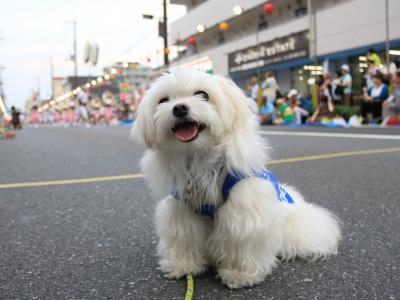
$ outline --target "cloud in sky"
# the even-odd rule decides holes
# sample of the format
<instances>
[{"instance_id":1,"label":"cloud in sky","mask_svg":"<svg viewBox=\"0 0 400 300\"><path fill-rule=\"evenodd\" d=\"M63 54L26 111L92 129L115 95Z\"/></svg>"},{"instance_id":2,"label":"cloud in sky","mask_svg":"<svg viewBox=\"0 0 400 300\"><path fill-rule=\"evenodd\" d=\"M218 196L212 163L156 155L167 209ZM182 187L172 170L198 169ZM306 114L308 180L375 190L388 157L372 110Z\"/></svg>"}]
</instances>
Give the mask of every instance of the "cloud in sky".
<instances>
[{"instance_id":1,"label":"cloud in sky","mask_svg":"<svg viewBox=\"0 0 400 300\"><path fill-rule=\"evenodd\" d=\"M64 22L70 20L77 20L78 52L78 64L79 75L89 75L89 68L83 64L83 48L86 41L96 42L99 46L100 52L98 66L91 69L91 74L101 74L102 68L116 61L127 60L138 60L151 54L162 47L162 42L158 36L158 26L156 21L143 20L141 15L145 13L162 16L162 0L152 0L148 1L138 0L35 0L9 0L2 2L0 13L0 35L4 40L0 42L0 65L4 66L3 74L4 88L8 103L22 108L25 101L31 94L33 89L37 89L40 77L41 96L45 98L50 96L50 60L53 60L54 76L62 76L71 75L73 71L73 63L68 59L72 53L72 24ZM169 5L169 20L175 19L185 13L185 8L181 6Z\"/></svg>"}]
</instances>

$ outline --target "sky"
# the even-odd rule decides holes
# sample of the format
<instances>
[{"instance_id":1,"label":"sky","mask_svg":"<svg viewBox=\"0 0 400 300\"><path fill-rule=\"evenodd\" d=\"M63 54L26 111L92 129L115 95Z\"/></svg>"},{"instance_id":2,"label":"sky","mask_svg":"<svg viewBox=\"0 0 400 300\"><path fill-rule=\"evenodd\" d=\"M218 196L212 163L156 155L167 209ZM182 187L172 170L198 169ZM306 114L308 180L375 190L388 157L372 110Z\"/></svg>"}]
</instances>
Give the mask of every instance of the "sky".
<instances>
[{"instance_id":1,"label":"sky","mask_svg":"<svg viewBox=\"0 0 400 300\"><path fill-rule=\"evenodd\" d=\"M141 14L151 14L157 17L162 17L162 0L22 0L2 0L0 12L0 66L3 66L2 75L7 104L23 108L25 101L32 93L40 88L41 98L49 98L51 93L50 61L53 61L54 76L65 76L73 74L73 62L69 59L73 51L73 25L66 21L77 20L78 75L82 76L102 74L103 67L108 66L117 61L139 61L151 55L153 66L163 61L161 55L156 55L157 49L162 49L162 40L158 36L158 25L156 20L144 20ZM90 68L83 63L83 51L86 41L95 42L100 46L98 66ZM170 21L182 16L185 12L185 7L176 5L169 5L168 13Z\"/></svg>"}]
</instances>

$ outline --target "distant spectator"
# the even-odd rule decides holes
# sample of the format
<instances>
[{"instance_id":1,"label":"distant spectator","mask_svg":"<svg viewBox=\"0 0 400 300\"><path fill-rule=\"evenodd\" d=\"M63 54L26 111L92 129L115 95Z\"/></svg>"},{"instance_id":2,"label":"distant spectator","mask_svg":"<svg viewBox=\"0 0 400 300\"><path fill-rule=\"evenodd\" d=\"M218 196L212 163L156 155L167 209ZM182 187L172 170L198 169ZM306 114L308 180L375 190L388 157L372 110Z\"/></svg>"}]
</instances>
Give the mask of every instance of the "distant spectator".
<instances>
[{"instance_id":1,"label":"distant spectator","mask_svg":"<svg viewBox=\"0 0 400 300\"><path fill-rule=\"evenodd\" d=\"M59 108L56 108L53 115L53 120L54 124L58 124L61 122L62 116L61 118L61 113Z\"/></svg>"},{"instance_id":2,"label":"distant spectator","mask_svg":"<svg viewBox=\"0 0 400 300\"><path fill-rule=\"evenodd\" d=\"M12 124L14 129L20 129L22 128L20 120L20 113L13 105L11 109L12 120Z\"/></svg>"},{"instance_id":3,"label":"distant spectator","mask_svg":"<svg viewBox=\"0 0 400 300\"><path fill-rule=\"evenodd\" d=\"M368 60L367 58L367 70L365 74L366 84L368 89L374 87L374 84L373 77L376 73L377 69L377 67L375 67L374 63L372 60Z\"/></svg>"},{"instance_id":4,"label":"distant spectator","mask_svg":"<svg viewBox=\"0 0 400 300\"><path fill-rule=\"evenodd\" d=\"M267 72L266 78L262 84L263 94L264 97L266 97L268 102L273 103L277 98L277 94L279 94L279 86L273 74L269 72L268 74Z\"/></svg>"},{"instance_id":5,"label":"distant spectator","mask_svg":"<svg viewBox=\"0 0 400 300\"><path fill-rule=\"evenodd\" d=\"M396 124L400 124L400 71L397 71L394 78L395 87L394 90L393 95L388 98L388 100L384 101L383 104L383 112L382 110L384 120L382 124L383 125L391 125L391 123Z\"/></svg>"},{"instance_id":6,"label":"distant spectator","mask_svg":"<svg viewBox=\"0 0 400 300\"><path fill-rule=\"evenodd\" d=\"M102 114L101 113L101 105L99 100L95 98L90 102L90 104L92 108L92 120L95 125L100 123L101 121Z\"/></svg>"},{"instance_id":7,"label":"distant spectator","mask_svg":"<svg viewBox=\"0 0 400 300\"><path fill-rule=\"evenodd\" d=\"M377 120L381 119L382 113L382 103L389 98L389 90L387 86L383 82L383 75L378 72L373 76L374 86L368 89L364 87L364 100L361 105L361 115L363 118L363 123L367 125L370 121L370 115Z\"/></svg>"},{"instance_id":8,"label":"distant spectator","mask_svg":"<svg viewBox=\"0 0 400 300\"><path fill-rule=\"evenodd\" d=\"M379 67L382 63L380 58L374 49L375 48L369 48L367 52L367 60L372 62L375 67Z\"/></svg>"},{"instance_id":9,"label":"distant spectator","mask_svg":"<svg viewBox=\"0 0 400 300\"><path fill-rule=\"evenodd\" d=\"M326 95L322 95L320 99L320 101L319 105L317 109L313 114L307 121L307 123L327 123L331 122L334 116L334 106L332 100Z\"/></svg>"},{"instance_id":10,"label":"distant spectator","mask_svg":"<svg viewBox=\"0 0 400 300\"><path fill-rule=\"evenodd\" d=\"M333 95L332 80L332 76L328 73L327 73L323 75L322 79L322 83L319 87L319 96L325 95L331 100L333 100Z\"/></svg>"},{"instance_id":11,"label":"distant spectator","mask_svg":"<svg viewBox=\"0 0 400 300\"><path fill-rule=\"evenodd\" d=\"M294 114L292 108L288 105L287 100L288 99L281 97L283 98L279 98L276 102L276 106L278 111L278 115L275 120L273 124L289 124L294 123L295 119Z\"/></svg>"},{"instance_id":12,"label":"distant spectator","mask_svg":"<svg viewBox=\"0 0 400 300\"><path fill-rule=\"evenodd\" d=\"M72 126L76 125L76 119L77 119L76 115L75 104L75 100L71 100L69 103L68 117L68 121L67 125Z\"/></svg>"},{"instance_id":13,"label":"distant spectator","mask_svg":"<svg viewBox=\"0 0 400 300\"><path fill-rule=\"evenodd\" d=\"M266 97L263 97L262 102L262 104L259 115L261 125L268 125L273 124L276 116L275 115L275 109L274 105L270 102L267 101Z\"/></svg>"},{"instance_id":14,"label":"distant spectator","mask_svg":"<svg viewBox=\"0 0 400 300\"><path fill-rule=\"evenodd\" d=\"M390 64L389 66L389 70L388 71L391 77L395 80L397 71L400 71L400 57L396 57Z\"/></svg>"},{"instance_id":15,"label":"distant spectator","mask_svg":"<svg viewBox=\"0 0 400 300\"><path fill-rule=\"evenodd\" d=\"M249 97L253 99L253 100L257 102L258 97L258 93L259 87L258 78L256 74L252 75L247 84L249 86L247 86L249 93Z\"/></svg>"},{"instance_id":16,"label":"distant spectator","mask_svg":"<svg viewBox=\"0 0 400 300\"><path fill-rule=\"evenodd\" d=\"M350 74L350 69L348 65L344 63L341 68L341 72L342 76L341 76L339 81L336 85L336 89L341 92L340 93L336 93L337 95L341 95L341 103L347 106L351 106L351 102L352 84L352 78Z\"/></svg>"},{"instance_id":17,"label":"distant spectator","mask_svg":"<svg viewBox=\"0 0 400 300\"><path fill-rule=\"evenodd\" d=\"M90 126L89 123L89 117L88 104L90 100L90 96L87 89L85 88L79 93L78 98L79 107L78 112L78 120L84 124L88 127Z\"/></svg>"},{"instance_id":18,"label":"distant spectator","mask_svg":"<svg viewBox=\"0 0 400 300\"><path fill-rule=\"evenodd\" d=\"M11 109L11 121L13 125L14 129L20 129L22 128L21 123L20 117L19 119L21 113L14 107L16 106L12 106Z\"/></svg>"},{"instance_id":19,"label":"distant spectator","mask_svg":"<svg viewBox=\"0 0 400 300\"><path fill-rule=\"evenodd\" d=\"M300 106L301 102L299 98L298 91L295 89L291 89L288 94L289 104L293 111L295 118L296 125L297 124L301 124L302 122L302 117L307 117L309 114L309 112L305 109Z\"/></svg>"},{"instance_id":20,"label":"distant spectator","mask_svg":"<svg viewBox=\"0 0 400 300\"><path fill-rule=\"evenodd\" d=\"M338 70L335 75L334 79L332 81L332 97L335 103L339 103L341 100L341 99L343 92L343 87L339 87L338 85L340 82L340 78L342 77L342 73L341 70Z\"/></svg>"}]
</instances>

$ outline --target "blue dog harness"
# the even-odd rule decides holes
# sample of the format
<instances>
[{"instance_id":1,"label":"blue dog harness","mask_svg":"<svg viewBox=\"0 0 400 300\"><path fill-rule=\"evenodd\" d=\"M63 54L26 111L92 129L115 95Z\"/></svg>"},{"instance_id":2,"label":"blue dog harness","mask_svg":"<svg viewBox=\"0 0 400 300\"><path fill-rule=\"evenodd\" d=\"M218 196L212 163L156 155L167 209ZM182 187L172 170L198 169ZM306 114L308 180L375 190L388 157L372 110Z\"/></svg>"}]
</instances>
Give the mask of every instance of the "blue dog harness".
<instances>
[{"instance_id":1,"label":"blue dog harness","mask_svg":"<svg viewBox=\"0 0 400 300\"><path fill-rule=\"evenodd\" d=\"M253 176L269 181L273 186L277 194L278 200L290 204L294 204L294 200L291 196L286 190L277 180L269 170L265 170L262 172L256 173L252 176L239 174L235 173L227 173L222 188L222 192L224 203L228 200L230 192L234 186L242 180ZM206 216L214 220L216 214L219 207L215 205L211 204L205 204L194 210L196 213L202 216ZM179 198L176 190L172 195L177 199Z\"/></svg>"}]
</instances>

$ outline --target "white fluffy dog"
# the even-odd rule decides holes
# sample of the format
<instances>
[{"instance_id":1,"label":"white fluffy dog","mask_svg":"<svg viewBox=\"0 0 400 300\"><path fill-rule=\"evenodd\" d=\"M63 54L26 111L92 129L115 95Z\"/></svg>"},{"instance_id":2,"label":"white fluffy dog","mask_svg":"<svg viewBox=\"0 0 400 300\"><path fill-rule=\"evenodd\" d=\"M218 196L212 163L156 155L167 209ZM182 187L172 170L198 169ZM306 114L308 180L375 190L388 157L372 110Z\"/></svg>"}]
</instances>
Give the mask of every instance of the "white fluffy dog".
<instances>
[{"instance_id":1,"label":"white fluffy dog","mask_svg":"<svg viewBox=\"0 0 400 300\"><path fill-rule=\"evenodd\" d=\"M258 131L258 123L251 108L253 104L231 80L197 71L175 70L160 77L147 92L139 107L132 134L148 148L142 160L141 165L150 188L162 199L156 210L156 229L159 239L158 249L161 270L170 278L179 278L189 273L196 275L205 271L210 264L215 266L222 281L231 288L251 286L260 282L277 266L277 258L290 259L297 257L308 259L324 258L336 253L341 234L337 220L329 211L305 202L301 194L291 187L280 185L265 168L268 157L266 144Z\"/></svg>"}]
</instances>

